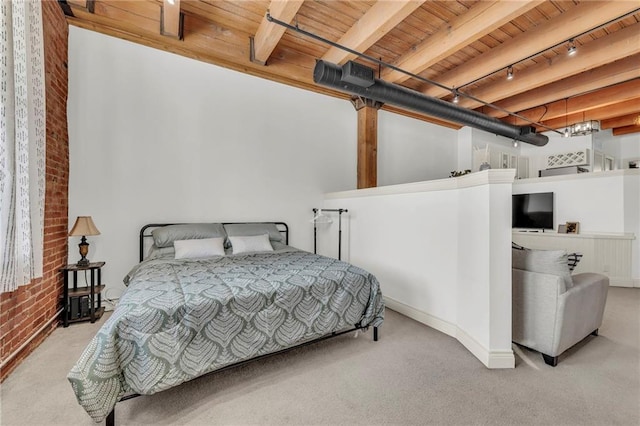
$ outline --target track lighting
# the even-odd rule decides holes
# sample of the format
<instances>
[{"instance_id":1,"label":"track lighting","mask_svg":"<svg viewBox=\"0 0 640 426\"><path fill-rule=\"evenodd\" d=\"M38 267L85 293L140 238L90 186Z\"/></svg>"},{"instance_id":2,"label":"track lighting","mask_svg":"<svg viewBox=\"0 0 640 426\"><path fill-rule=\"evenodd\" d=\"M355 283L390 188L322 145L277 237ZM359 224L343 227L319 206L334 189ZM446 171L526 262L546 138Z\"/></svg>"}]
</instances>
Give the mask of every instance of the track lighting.
<instances>
[{"instance_id":1,"label":"track lighting","mask_svg":"<svg viewBox=\"0 0 640 426\"><path fill-rule=\"evenodd\" d=\"M567 138L571 135L570 134L568 127L566 128L565 128L564 132L563 137Z\"/></svg>"},{"instance_id":2,"label":"track lighting","mask_svg":"<svg viewBox=\"0 0 640 426\"><path fill-rule=\"evenodd\" d=\"M452 101L454 104L458 104L459 102L459 96L457 90L454 90L453 92L454 96Z\"/></svg>"},{"instance_id":3,"label":"track lighting","mask_svg":"<svg viewBox=\"0 0 640 426\"><path fill-rule=\"evenodd\" d=\"M516 148L518 147L518 142L517 140L513 140L513 147Z\"/></svg>"},{"instance_id":4,"label":"track lighting","mask_svg":"<svg viewBox=\"0 0 640 426\"><path fill-rule=\"evenodd\" d=\"M571 39L567 42L569 43L567 48L569 57L570 56L574 56L577 51L577 49L575 43L573 39Z\"/></svg>"},{"instance_id":5,"label":"track lighting","mask_svg":"<svg viewBox=\"0 0 640 426\"><path fill-rule=\"evenodd\" d=\"M507 69L507 74L506 79L508 80L512 80L513 78L513 67L511 66L510 65Z\"/></svg>"}]
</instances>

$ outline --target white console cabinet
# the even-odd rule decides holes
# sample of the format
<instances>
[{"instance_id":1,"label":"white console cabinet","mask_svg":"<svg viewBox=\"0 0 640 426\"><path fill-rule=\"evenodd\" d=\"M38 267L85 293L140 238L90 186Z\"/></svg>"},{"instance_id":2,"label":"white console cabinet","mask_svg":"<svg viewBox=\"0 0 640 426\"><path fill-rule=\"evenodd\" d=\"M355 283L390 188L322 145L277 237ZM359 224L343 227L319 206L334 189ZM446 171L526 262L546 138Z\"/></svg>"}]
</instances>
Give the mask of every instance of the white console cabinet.
<instances>
[{"instance_id":1,"label":"white console cabinet","mask_svg":"<svg viewBox=\"0 0 640 426\"><path fill-rule=\"evenodd\" d=\"M633 287L632 268L632 242L636 237L632 234L560 234L553 232L530 232L513 230L513 242L528 248L552 250L565 250L570 253L579 251L583 256L573 273L592 272L604 274L610 278L610 286Z\"/></svg>"}]
</instances>

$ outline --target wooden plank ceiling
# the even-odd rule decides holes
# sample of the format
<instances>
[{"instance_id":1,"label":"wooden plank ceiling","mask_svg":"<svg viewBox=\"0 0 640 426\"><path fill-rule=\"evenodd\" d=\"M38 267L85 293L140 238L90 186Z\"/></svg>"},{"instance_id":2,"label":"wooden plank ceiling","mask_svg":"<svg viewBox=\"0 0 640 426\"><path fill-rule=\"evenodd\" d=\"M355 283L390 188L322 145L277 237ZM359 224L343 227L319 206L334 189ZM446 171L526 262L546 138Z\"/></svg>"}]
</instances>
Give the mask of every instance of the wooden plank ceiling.
<instances>
[{"instance_id":1,"label":"wooden plank ceiling","mask_svg":"<svg viewBox=\"0 0 640 426\"><path fill-rule=\"evenodd\" d=\"M452 102L454 89L461 93L459 106L475 109L513 124L525 124L526 120L504 113L503 109L553 129L562 129L578 121L601 120L603 129L612 128L615 135L640 132L640 0L592 1L553 1L531 0L497 1L448 0L444 1L405 0L390 1L282 0L229 1L217 0L69 0L60 2L70 24L294 86L342 98L349 97L313 83L312 72L317 58L340 64L353 59L375 68L380 78ZM275 18L419 76L420 79L371 63L330 45L268 21L267 10ZM384 109L455 128L459 125L385 104ZM577 53L569 56L568 49L573 43ZM513 69L513 79L506 80L508 68ZM430 80L445 85L444 89L424 80ZM486 103L497 105L502 109L491 108ZM464 96L469 94L482 102Z\"/></svg>"}]
</instances>

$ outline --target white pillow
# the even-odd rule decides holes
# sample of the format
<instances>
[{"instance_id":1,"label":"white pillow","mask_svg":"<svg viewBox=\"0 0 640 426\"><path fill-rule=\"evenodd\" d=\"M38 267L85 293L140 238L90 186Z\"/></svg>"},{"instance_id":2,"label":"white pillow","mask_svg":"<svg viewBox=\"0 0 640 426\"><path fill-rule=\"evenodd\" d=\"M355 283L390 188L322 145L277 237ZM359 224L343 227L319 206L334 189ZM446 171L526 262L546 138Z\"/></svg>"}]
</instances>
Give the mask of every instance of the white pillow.
<instances>
[{"instance_id":1,"label":"white pillow","mask_svg":"<svg viewBox=\"0 0 640 426\"><path fill-rule=\"evenodd\" d=\"M174 241L175 253L175 259L196 258L201 258L215 256L224 256L225 254L223 245L225 238L223 237L217 237L215 238L183 240L178 240Z\"/></svg>"},{"instance_id":2,"label":"white pillow","mask_svg":"<svg viewBox=\"0 0 640 426\"><path fill-rule=\"evenodd\" d=\"M558 276L562 278L565 285L565 290L569 289L573 286L573 282L570 273L568 262L568 257L566 251L562 250L538 250L528 249L522 250L516 249L512 249L512 267L518 269L534 272L550 274Z\"/></svg>"},{"instance_id":3,"label":"white pillow","mask_svg":"<svg viewBox=\"0 0 640 426\"><path fill-rule=\"evenodd\" d=\"M273 248L269 240L269 234L262 234L264 235L250 236L230 236L228 237L233 248L233 254L236 254L248 252L256 252L273 251Z\"/></svg>"}]
</instances>

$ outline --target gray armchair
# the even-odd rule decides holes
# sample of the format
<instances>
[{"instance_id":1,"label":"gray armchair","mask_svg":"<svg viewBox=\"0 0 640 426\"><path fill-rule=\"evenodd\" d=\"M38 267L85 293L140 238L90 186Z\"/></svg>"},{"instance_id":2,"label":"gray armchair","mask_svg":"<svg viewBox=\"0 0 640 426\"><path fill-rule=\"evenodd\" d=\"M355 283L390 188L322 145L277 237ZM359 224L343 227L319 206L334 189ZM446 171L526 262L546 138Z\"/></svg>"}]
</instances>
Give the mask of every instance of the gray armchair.
<instances>
[{"instance_id":1,"label":"gray armchair","mask_svg":"<svg viewBox=\"0 0 640 426\"><path fill-rule=\"evenodd\" d=\"M556 367L558 356L590 334L597 335L602 322L609 283L609 278L601 274L589 273L577 274L569 278L572 283L567 285L566 277L558 275L524 270L512 268L512 295L513 301L512 312L513 342L541 352L546 364Z\"/></svg>"}]
</instances>

